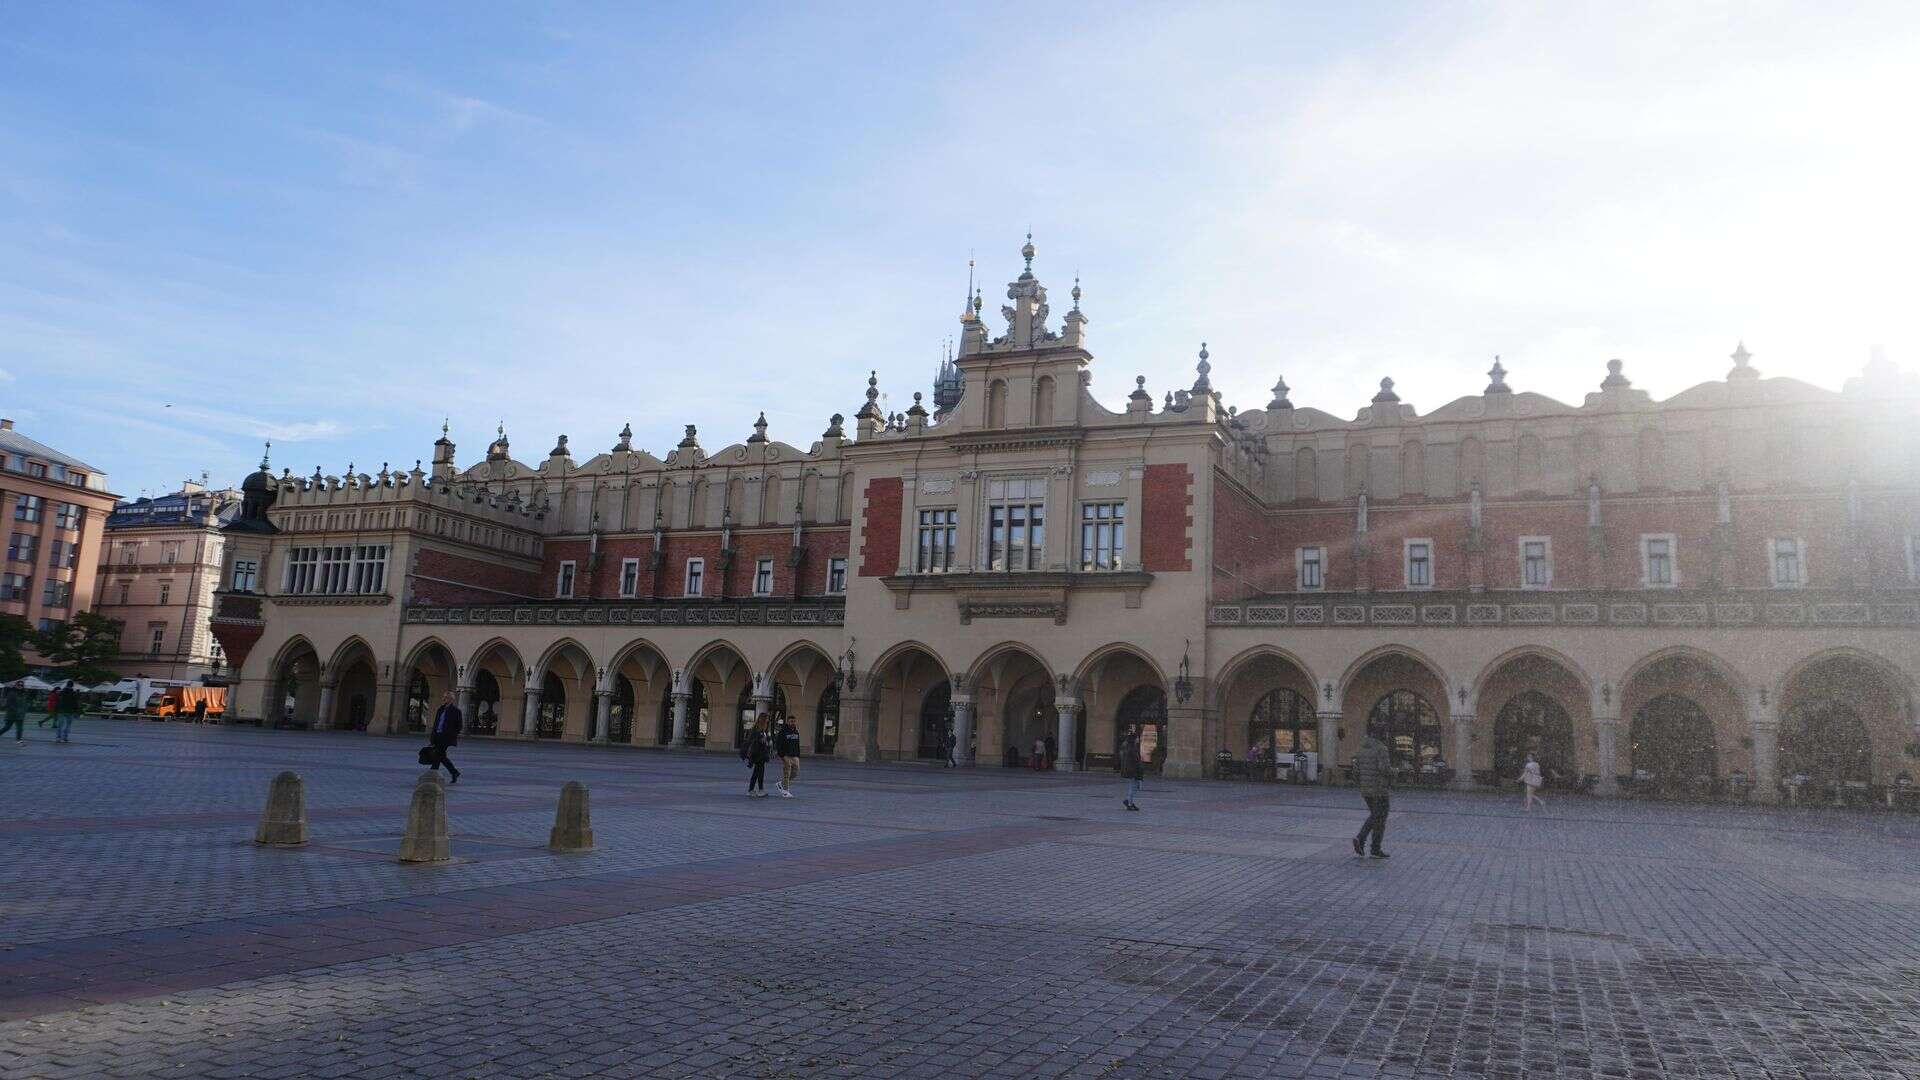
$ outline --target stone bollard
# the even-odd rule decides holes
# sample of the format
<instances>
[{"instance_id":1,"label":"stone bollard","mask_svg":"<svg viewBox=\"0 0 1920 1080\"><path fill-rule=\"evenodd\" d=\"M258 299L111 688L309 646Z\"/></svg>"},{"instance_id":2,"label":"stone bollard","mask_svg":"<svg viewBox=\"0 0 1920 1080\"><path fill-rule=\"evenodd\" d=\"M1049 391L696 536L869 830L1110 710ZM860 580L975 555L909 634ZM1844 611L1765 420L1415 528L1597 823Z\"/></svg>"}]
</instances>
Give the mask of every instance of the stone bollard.
<instances>
[{"instance_id":1,"label":"stone bollard","mask_svg":"<svg viewBox=\"0 0 1920 1080\"><path fill-rule=\"evenodd\" d=\"M256 844L278 846L301 846L308 842L308 828L304 802L304 788L302 778L293 771L283 771L271 781L268 798L257 827L254 840Z\"/></svg>"},{"instance_id":2,"label":"stone bollard","mask_svg":"<svg viewBox=\"0 0 1920 1080\"><path fill-rule=\"evenodd\" d=\"M549 849L556 852L575 852L591 850L593 844L593 835L591 830L587 786L574 780L563 786L557 809L555 823L550 833Z\"/></svg>"},{"instance_id":3,"label":"stone bollard","mask_svg":"<svg viewBox=\"0 0 1920 1080\"><path fill-rule=\"evenodd\" d=\"M430 770L422 774L413 791L408 819L399 854L400 861L414 863L444 862L450 859L444 782L439 773Z\"/></svg>"}]
</instances>

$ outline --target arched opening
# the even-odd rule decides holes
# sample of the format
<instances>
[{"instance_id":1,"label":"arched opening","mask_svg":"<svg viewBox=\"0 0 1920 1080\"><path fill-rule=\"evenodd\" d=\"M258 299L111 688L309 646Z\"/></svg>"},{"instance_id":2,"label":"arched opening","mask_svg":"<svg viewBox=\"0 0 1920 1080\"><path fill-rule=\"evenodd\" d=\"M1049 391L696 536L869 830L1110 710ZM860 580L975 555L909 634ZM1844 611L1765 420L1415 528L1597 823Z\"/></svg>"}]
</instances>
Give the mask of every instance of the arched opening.
<instances>
[{"instance_id":1,"label":"arched opening","mask_svg":"<svg viewBox=\"0 0 1920 1080\"><path fill-rule=\"evenodd\" d=\"M998 760L1004 765L1033 766L1048 759L1048 740L1057 739L1058 723L1053 676L1035 655L1018 646L1000 648L974 665L973 694L978 732L976 762Z\"/></svg>"},{"instance_id":2,"label":"arched opening","mask_svg":"<svg viewBox=\"0 0 1920 1080\"><path fill-rule=\"evenodd\" d=\"M1297 500L1308 501L1316 500L1318 496L1318 476L1317 455L1313 447L1302 447L1295 451L1294 496Z\"/></svg>"},{"instance_id":3,"label":"arched opening","mask_svg":"<svg viewBox=\"0 0 1920 1080\"><path fill-rule=\"evenodd\" d=\"M1801 783L1803 795L1815 797L1868 796L1871 785L1893 783L1901 772L1911 769L1907 753L1917 734L1911 717L1908 693L1884 664L1852 654L1835 654L1806 664L1791 674L1783 687L1779 742L1779 777Z\"/></svg>"},{"instance_id":4,"label":"arched opening","mask_svg":"<svg viewBox=\"0 0 1920 1080\"><path fill-rule=\"evenodd\" d=\"M1127 734L1137 729L1141 736L1141 759L1146 771L1159 773L1164 766L1167 754L1167 714L1165 693L1158 685L1138 687L1128 693L1120 702L1115 715L1116 746L1124 746Z\"/></svg>"},{"instance_id":5,"label":"arched opening","mask_svg":"<svg viewBox=\"0 0 1920 1080\"><path fill-rule=\"evenodd\" d=\"M1275 755L1290 756L1317 751L1317 720L1311 700L1291 687L1277 687L1262 695L1249 711L1246 732L1249 762L1267 762L1275 760Z\"/></svg>"},{"instance_id":6,"label":"arched opening","mask_svg":"<svg viewBox=\"0 0 1920 1080\"><path fill-rule=\"evenodd\" d=\"M837 671L834 662L822 649L810 642L801 642L791 647L778 658L768 672L774 685L778 715L791 718L798 733L803 747L811 747L810 753L832 752L819 750L823 739L822 725L826 722L821 712L826 690L837 681ZM837 742L837 696L832 721L836 728L830 740Z\"/></svg>"},{"instance_id":7,"label":"arched opening","mask_svg":"<svg viewBox=\"0 0 1920 1080\"><path fill-rule=\"evenodd\" d=\"M1821 792L1837 791L1849 782L1866 786L1873 780L1871 739L1864 719L1851 703L1843 700L1804 701L1785 716L1779 736L1781 774L1808 783Z\"/></svg>"},{"instance_id":8,"label":"arched opening","mask_svg":"<svg viewBox=\"0 0 1920 1080\"><path fill-rule=\"evenodd\" d=\"M446 693L455 691L456 669L452 654L438 640L428 639L412 652L406 680L407 691L403 711L403 723L406 731L420 733L427 730L442 698ZM470 730L474 717L463 716L463 727Z\"/></svg>"},{"instance_id":9,"label":"arched opening","mask_svg":"<svg viewBox=\"0 0 1920 1080\"><path fill-rule=\"evenodd\" d=\"M948 673L944 664L931 653L915 644L883 657L873 675L873 736L878 760L914 760L922 757L923 710L931 693L948 682Z\"/></svg>"},{"instance_id":10,"label":"arched opening","mask_svg":"<svg viewBox=\"0 0 1920 1080\"><path fill-rule=\"evenodd\" d=\"M607 740L613 743L626 744L632 742L635 701L635 691L632 681L624 675L615 675L613 682L613 692L609 707Z\"/></svg>"},{"instance_id":11,"label":"arched opening","mask_svg":"<svg viewBox=\"0 0 1920 1080\"><path fill-rule=\"evenodd\" d=\"M1504 784L1518 780L1530 753L1534 755L1548 786L1572 786L1579 774L1576 758L1573 722L1567 711L1555 698L1537 690L1527 690L1513 696L1499 711L1494 723L1493 770L1497 782Z\"/></svg>"},{"instance_id":12,"label":"arched opening","mask_svg":"<svg viewBox=\"0 0 1920 1080\"><path fill-rule=\"evenodd\" d=\"M1748 731L1741 696L1711 657L1693 652L1674 652L1647 663L1631 676L1622 695L1623 715L1630 717L1629 737L1630 791L1674 797L1704 798L1718 793L1729 778L1739 780L1752 775L1751 742L1742 742Z\"/></svg>"},{"instance_id":13,"label":"arched opening","mask_svg":"<svg viewBox=\"0 0 1920 1080\"><path fill-rule=\"evenodd\" d=\"M332 717L327 718L331 726L344 730L367 731L373 727L376 695L378 690L377 670L371 651L362 643L356 640L343 651L336 654L332 667L336 683Z\"/></svg>"},{"instance_id":14,"label":"arched opening","mask_svg":"<svg viewBox=\"0 0 1920 1080\"><path fill-rule=\"evenodd\" d=\"M284 648L276 664L262 712L263 721L277 727L309 728L319 724L320 678L320 660L315 650L303 639L297 639Z\"/></svg>"},{"instance_id":15,"label":"arched opening","mask_svg":"<svg viewBox=\"0 0 1920 1080\"><path fill-rule=\"evenodd\" d=\"M1651 699L1634 712L1630 732L1630 752L1636 783L1649 783L1669 795L1708 795L1718 773L1718 748L1713 724L1704 708L1688 696L1667 692Z\"/></svg>"},{"instance_id":16,"label":"arched opening","mask_svg":"<svg viewBox=\"0 0 1920 1080\"><path fill-rule=\"evenodd\" d=\"M915 757L924 760L946 760L946 733L951 729L953 721L950 683L944 680L927 692L920 707L918 739Z\"/></svg>"},{"instance_id":17,"label":"arched opening","mask_svg":"<svg viewBox=\"0 0 1920 1080\"><path fill-rule=\"evenodd\" d=\"M729 749L743 744L737 741L752 713L752 671L741 652L728 643L718 643L702 651L687 668L688 684L700 684L702 708L691 713L688 726L689 744L715 749Z\"/></svg>"},{"instance_id":18,"label":"arched opening","mask_svg":"<svg viewBox=\"0 0 1920 1080\"><path fill-rule=\"evenodd\" d=\"M481 669L475 677L471 700L473 713L469 729L472 734L492 736L498 734L500 710L501 692L499 683L492 671Z\"/></svg>"},{"instance_id":19,"label":"arched opening","mask_svg":"<svg viewBox=\"0 0 1920 1080\"><path fill-rule=\"evenodd\" d=\"M1222 776L1246 775L1292 780L1316 780L1323 748L1315 709L1316 687L1312 676L1300 663L1272 648L1263 646L1228 662L1217 680L1222 718L1221 746L1215 752L1215 773Z\"/></svg>"},{"instance_id":20,"label":"arched opening","mask_svg":"<svg viewBox=\"0 0 1920 1080\"><path fill-rule=\"evenodd\" d=\"M1128 695L1141 688L1164 688L1163 674L1142 652L1130 645L1114 643L1097 650L1081 664L1076 678L1079 706L1075 713L1073 750L1077 765L1088 768L1099 768L1118 764L1118 754L1124 743L1124 730L1119 721L1119 708Z\"/></svg>"},{"instance_id":21,"label":"arched opening","mask_svg":"<svg viewBox=\"0 0 1920 1080\"><path fill-rule=\"evenodd\" d=\"M986 402L986 427L991 428L1001 428L1006 426L1006 409L1008 390L1006 382L1000 379L995 379L990 383Z\"/></svg>"},{"instance_id":22,"label":"arched opening","mask_svg":"<svg viewBox=\"0 0 1920 1080\"><path fill-rule=\"evenodd\" d=\"M557 674L550 672L543 678L541 696L537 710L536 737L543 739L560 739L565 733L568 702L566 684Z\"/></svg>"},{"instance_id":23,"label":"arched opening","mask_svg":"<svg viewBox=\"0 0 1920 1080\"><path fill-rule=\"evenodd\" d=\"M425 732L429 713L432 709L432 693L425 675L416 670L410 681L405 709L406 731L413 733Z\"/></svg>"},{"instance_id":24,"label":"arched opening","mask_svg":"<svg viewBox=\"0 0 1920 1080\"><path fill-rule=\"evenodd\" d=\"M1043 375L1035 383L1032 423L1036 426L1045 426L1054 423L1056 389L1054 378Z\"/></svg>"},{"instance_id":25,"label":"arched opening","mask_svg":"<svg viewBox=\"0 0 1920 1080\"><path fill-rule=\"evenodd\" d=\"M831 682L821 691L816 708L817 723L814 743L815 753L829 755L834 753L839 734L840 692L839 683Z\"/></svg>"},{"instance_id":26,"label":"arched opening","mask_svg":"<svg viewBox=\"0 0 1920 1080\"><path fill-rule=\"evenodd\" d=\"M1444 733L1438 715L1425 697L1410 690L1395 690L1381 696L1368 712L1368 731L1388 745L1395 773L1414 776L1433 771L1444 758Z\"/></svg>"}]
</instances>

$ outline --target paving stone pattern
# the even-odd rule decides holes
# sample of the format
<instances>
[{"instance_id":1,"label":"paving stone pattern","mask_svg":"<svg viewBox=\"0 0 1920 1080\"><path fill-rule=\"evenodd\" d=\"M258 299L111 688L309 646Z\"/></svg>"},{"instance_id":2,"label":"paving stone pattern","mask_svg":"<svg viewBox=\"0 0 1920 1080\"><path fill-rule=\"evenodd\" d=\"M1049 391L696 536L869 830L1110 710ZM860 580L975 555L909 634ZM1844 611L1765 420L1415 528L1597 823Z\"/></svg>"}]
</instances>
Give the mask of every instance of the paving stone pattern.
<instances>
[{"instance_id":1,"label":"paving stone pattern","mask_svg":"<svg viewBox=\"0 0 1920 1080\"><path fill-rule=\"evenodd\" d=\"M1397 794L1387 862L1354 859L1347 844L1364 811L1345 791L1149 781L1141 814L1123 812L1111 776L806 763L796 800L743 798L745 768L729 756L472 741L457 752L464 779L448 791L454 863L404 867L393 858L417 766L411 740L83 720L71 745L0 746L0 914L0 1077L1204 1077L1920 1077L1920 820L1908 817L1557 799L1533 817L1499 795ZM300 850L262 850L248 842L271 776L287 767L304 775L314 842ZM562 782L590 785L596 850L554 856L544 848Z\"/></svg>"}]
</instances>

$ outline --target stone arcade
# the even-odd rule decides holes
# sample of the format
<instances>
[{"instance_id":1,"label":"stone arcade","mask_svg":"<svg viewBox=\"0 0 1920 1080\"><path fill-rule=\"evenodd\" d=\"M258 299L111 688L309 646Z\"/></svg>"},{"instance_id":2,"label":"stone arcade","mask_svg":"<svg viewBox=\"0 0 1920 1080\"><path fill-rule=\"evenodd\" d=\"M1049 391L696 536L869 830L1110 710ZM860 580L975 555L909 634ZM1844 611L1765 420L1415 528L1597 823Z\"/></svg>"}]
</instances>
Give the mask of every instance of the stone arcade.
<instances>
[{"instance_id":1,"label":"stone arcade","mask_svg":"<svg viewBox=\"0 0 1920 1080\"><path fill-rule=\"evenodd\" d=\"M1920 770L1913 672L1920 667L1920 390L1879 356L1840 393L1760 374L1742 346L1726 377L1657 402L1633 388L1619 360L1578 407L1512 388L1497 360L1484 390L1421 416L1387 380L1353 419L1294 405L1283 379L1264 409L1228 410L1211 384L1204 345L1193 384L1155 399L1138 378L1119 412L1096 401L1080 288L1054 327L1029 241L996 337L970 288L956 357L941 367L930 404L883 416L876 375L850 425L838 415L807 449L771 438L764 415L744 439L709 453L694 425L664 458L635 447L624 429L610 449L577 461L564 435L537 465L515 459L503 429L480 461L462 469L444 429L426 469L248 476L213 626L237 670L236 712L270 721L381 732L421 731L443 689L454 689L484 736L729 750L754 709L794 715L809 752L868 762L939 757L950 724L969 764L997 765L1052 734L1062 769L1107 765L1125 725L1146 724L1155 766L1182 777L1237 771L1250 746L1344 762L1370 722L1386 726L1403 765L1461 786L1513 777L1529 749L1564 783L1776 798L1783 778L1804 774L1832 792Z\"/></svg>"}]
</instances>

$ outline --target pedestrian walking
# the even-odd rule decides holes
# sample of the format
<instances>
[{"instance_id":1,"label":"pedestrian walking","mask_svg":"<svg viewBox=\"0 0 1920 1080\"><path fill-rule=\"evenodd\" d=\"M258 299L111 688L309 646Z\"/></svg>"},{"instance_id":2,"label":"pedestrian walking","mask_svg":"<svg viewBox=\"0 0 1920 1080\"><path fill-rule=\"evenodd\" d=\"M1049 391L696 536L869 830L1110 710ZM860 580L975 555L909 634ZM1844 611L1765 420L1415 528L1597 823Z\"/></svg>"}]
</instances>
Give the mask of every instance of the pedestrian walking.
<instances>
[{"instance_id":1,"label":"pedestrian walking","mask_svg":"<svg viewBox=\"0 0 1920 1080\"><path fill-rule=\"evenodd\" d=\"M749 797L766 797L764 782L765 767L772 754L772 742L769 717L763 713L757 717L754 727L748 735L746 745L743 749L743 755L751 767L747 791Z\"/></svg>"},{"instance_id":2,"label":"pedestrian walking","mask_svg":"<svg viewBox=\"0 0 1920 1080\"><path fill-rule=\"evenodd\" d=\"M1127 811L1140 811L1136 799L1140 788L1143 766L1141 759L1140 734L1138 727L1130 730L1121 750L1121 774L1127 781L1123 804Z\"/></svg>"},{"instance_id":3,"label":"pedestrian walking","mask_svg":"<svg viewBox=\"0 0 1920 1080\"><path fill-rule=\"evenodd\" d=\"M1370 812L1360 832L1353 840L1353 849L1356 855L1369 854L1367 840L1371 839L1370 855L1375 858L1389 858L1382 848L1389 807L1389 795L1391 775L1391 756L1386 746L1369 730L1354 760L1354 773L1357 784Z\"/></svg>"},{"instance_id":4,"label":"pedestrian walking","mask_svg":"<svg viewBox=\"0 0 1920 1080\"><path fill-rule=\"evenodd\" d=\"M26 691L18 686L5 689L4 700L0 705L4 712L4 724L0 726L0 739L9 730L13 730L16 744L24 740L25 722L28 700Z\"/></svg>"},{"instance_id":5,"label":"pedestrian walking","mask_svg":"<svg viewBox=\"0 0 1920 1080\"><path fill-rule=\"evenodd\" d=\"M196 699L193 710L193 722L197 724L205 724L208 708L206 698L203 696Z\"/></svg>"},{"instance_id":6,"label":"pedestrian walking","mask_svg":"<svg viewBox=\"0 0 1920 1080\"><path fill-rule=\"evenodd\" d=\"M791 786L799 771L801 748L800 735L792 716L783 718L776 734L775 747L782 765L782 775L778 787L782 798L793 798Z\"/></svg>"},{"instance_id":7,"label":"pedestrian walking","mask_svg":"<svg viewBox=\"0 0 1920 1080\"><path fill-rule=\"evenodd\" d=\"M463 725L463 718L454 693L450 691L443 694L443 701L436 713L430 736L430 744L433 751L433 759L429 767L435 771L444 766L449 774L449 784L457 783L460 773L448 756L448 748L456 744Z\"/></svg>"},{"instance_id":8,"label":"pedestrian walking","mask_svg":"<svg viewBox=\"0 0 1920 1080\"><path fill-rule=\"evenodd\" d=\"M944 743L946 754L946 767L951 768L957 767L956 751L957 739L955 731L950 725L945 734Z\"/></svg>"},{"instance_id":9,"label":"pedestrian walking","mask_svg":"<svg viewBox=\"0 0 1920 1080\"><path fill-rule=\"evenodd\" d=\"M76 685L70 681L59 691L54 718L55 742L60 743L70 743L70 734L72 726L80 711L82 703L80 694Z\"/></svg>"},{"instance_id":10,"label":"pedestrian walking","mask_svg":"<svg viewBox=\"0 0 1920 1080\"><path fill-rule=\"evenodd\" d=\"M1046 747L1043 739L1036 738L1034 742L1031 760L1031 766L1036 772L1046 769Z\"/></svg>"},{"instance_id":11,"label":"pedestrian walking","mask_svg":"<svg viewBox=\"0 0 1920 1080\"><path fill-rule=\"evenodd\" d=\"M1536 800L1544 809L1545 801L1536 794L1544 782L1540 767L1534 755L1529 753L1520 778L1525 794L1524 811L1530 813Z\"/></svg>"},{"instance_id":12,"label":"pedestrian walking","mask_svg":"<svg viewBox=\"0 0 1920 1080\"><path fill-rule=\"evenodd\" d=\"M48 694L44 704L44 712L43 716L36 726L45 727L52 723L56 722L60 693L59 688L53 688Z\"/></svg>"},{"instance_id":13,"label":"pedestrian walking","mask_svg":"<svg viewBox=\"0 0 1920 1080\"><path fill-rule=\"evenodd\" d=\"M1056 738L1052 735L1047 735L1044 741L1045 751L1045 768L1052 769L1058 758L1058 744Z\"/></svg>"}]
</instances>

